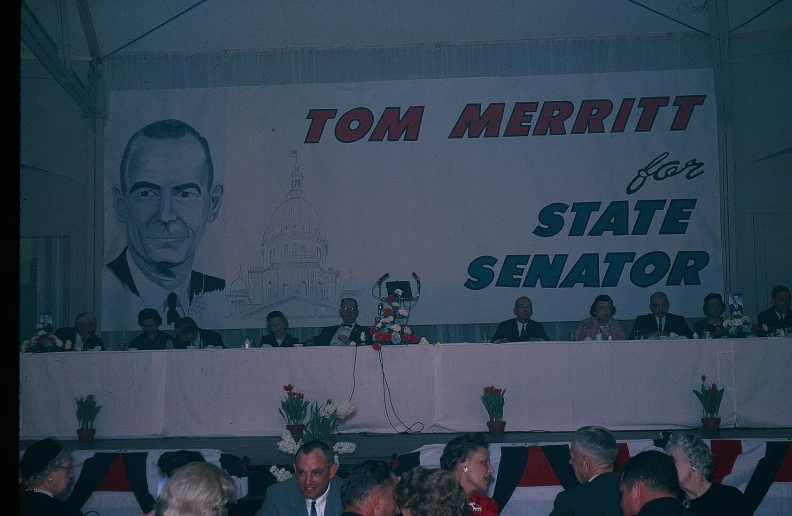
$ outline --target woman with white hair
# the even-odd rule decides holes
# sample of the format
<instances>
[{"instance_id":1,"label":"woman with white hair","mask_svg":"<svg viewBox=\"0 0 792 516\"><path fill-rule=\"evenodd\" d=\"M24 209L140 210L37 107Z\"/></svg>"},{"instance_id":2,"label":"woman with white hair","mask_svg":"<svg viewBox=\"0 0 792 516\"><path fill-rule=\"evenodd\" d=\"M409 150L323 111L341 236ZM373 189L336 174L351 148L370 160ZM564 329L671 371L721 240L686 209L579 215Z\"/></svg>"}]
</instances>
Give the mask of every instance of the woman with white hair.
<instances>
[{"instance_id":1,"label":"woman with white hair","mask_svg":"<svg viewBox=\"0 0 792 516\"><path fill-rule=\"evenodd\" d=\"M682 502L685 507L704 516L749 516L754 514L749 508L742 492L735 487L712 482L709 478L713 470L713 455L711 450L700 438L690 434L673 434L666 446L666 453L673 458L677 471L680 486L685 495Z\"/></svg>"},{"instance_id":2,"label":"woman with white hair","mask_svg":"<svg viewBox=\"0 0 792 516\"><path fill-rule=\"evenodd\" d=\"M191 462L175 470L155 502L155 516L224 516L228 514L227 504L236 492L236 487L232 478L224 471L216 465L205 462Z\"/></svg>"}]
</instances>

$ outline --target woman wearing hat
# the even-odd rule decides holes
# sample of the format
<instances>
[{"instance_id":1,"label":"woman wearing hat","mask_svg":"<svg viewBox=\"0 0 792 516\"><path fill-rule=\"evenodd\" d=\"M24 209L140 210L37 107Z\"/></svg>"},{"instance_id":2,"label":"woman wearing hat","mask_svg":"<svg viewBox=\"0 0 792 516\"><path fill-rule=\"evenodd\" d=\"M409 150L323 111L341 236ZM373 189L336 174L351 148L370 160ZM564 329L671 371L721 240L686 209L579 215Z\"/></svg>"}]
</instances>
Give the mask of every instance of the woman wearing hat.
<instances>
[{"instance_id":1,"label":"woman wearing hat","mask_svg":"<svg viewBox=\"0 0 792 516\"><path fill-rule=\"evenodd\" d=\"M21 476L25 489L20 495L20 516L80 516L81 512L56 497L66 491L73 476L70 454L58 442L52 439L43 439L32 444L24 453L19 466Z\"/></svg>"},{"instance_id":2,"label":"woman wearing hat","mask_svg":"<svg viewBox=\"0 0 792 516\"><path fill-rule=\"evenodd\" d=\"M289 328L288 321L285 316L281 311L271 311L267 316L267 325L270 335L262 336L259 346L284 347L292 347L299 341L285 331Z\"/></svg>"}]
</instances>

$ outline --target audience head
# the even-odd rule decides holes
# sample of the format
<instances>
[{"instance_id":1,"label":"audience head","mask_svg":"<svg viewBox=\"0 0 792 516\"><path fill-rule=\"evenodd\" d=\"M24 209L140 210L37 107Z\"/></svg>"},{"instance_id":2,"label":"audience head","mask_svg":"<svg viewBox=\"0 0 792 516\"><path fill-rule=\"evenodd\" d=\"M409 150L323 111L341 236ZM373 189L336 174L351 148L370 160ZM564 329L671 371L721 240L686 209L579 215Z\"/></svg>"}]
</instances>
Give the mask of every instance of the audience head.
<instances>
[{"instance_id":1,"label":"audience head","mask_svg":"<svg viewBox=\"0 0 792 516\"><path fill-rule=\"evenodd\" d=\"M272 334L282 338L289 326L288 321L282 312L276 310L268 313L266 318L267 324L267 328Z\"/></svg>"},{"instance_id":2,"label":"audience head","mask_svg":"<svg viewBox=\"0 0 792 516\"><path fill-rule=\"evenodd\" d=\"M27 488L44 490L56 496L64 492L67 488L73 476L69 451L64 449L59 442L51 438L47 438L35 442L26 449L19 463L19 468L21 479Z\"/></svg>"},{"instance_id":3,"label":"audience head","mask_svg":"<svg viewBox=\"0 0 792 516\"><path fill-rule=\"evenodd\" d=\"M341 301L339 312L344 324L350 325L354 325L357 318L359 312L357 300L353 298L343 298Z\"/></svg>"},{"instance_id":4,"label":"audience head","mask_svg":"<svg viewBox=\"0 0 792 516\"><path fill-rule=\"evenodd\" d=\"M175 470L187 464L194 462L206 462L203 456L200 452L191 450L180 450L176 451L171 451L163 453L157 461L157 466L163 477L170 478Z\"/></svg>"},{"instance_id":5,"label":"audience head","mask_svg":"<svg viewBox=\"0 0 792 516\"><path fill-rule=\"evenodd\" d=\"M606 472L613 471L618 453L618 447L615 439L611 433L605 428L597 426L584 426L577 430L573 438L570 448L570 461L577 479L581 483L586 483L594 476Z\"/></svg>"},{"instance_id":6,"label":"audience head","mask_svg":"<svg viewBox=\"0 0 792 516\"><path fill-rule=\"evenodd\" d=\"M703 313L709 317L715 318L719 317L723 314L725 307L722 296L718 293L710 293L704 298Z\"/></svg>"},{"instance_id":7,"label":"audience head","mask_svg":"<svg viewBox=\"0 0 792 516\"><path fill-rule=\"evenodd\" d=\"M399 511L394 498L394 493L398 479L388 464L381 460L366 460L352 467L344 481L341 490L341 502L346 511L352 511L367 516L395 516Z\"/></svg>"},{"instance_id":8,"label":"audience head","mask_svg":"<svg viewBox=\"0 0 792 516\"><path fill-rule=\"evenodd\" d=\"M332 479L336 474L338 466L334 461L334 451L325 441L314 440L303 443L295 454L294 469L298 487L305 497L312 500L316 500L326 492Z\"/></svg>"},{"instance_id":9,"label":"audience head","mask_svg":"<svg viewBox=\"0 0 792 516\"><path fill-rule=\"evenodd\" d=\"M616 307L614 306L612 298L608 295L603 294L598 296L594 299L589 312L591 317L596 317L602 320L607 320L616 314Z\"/></svg>"},{"instance_id":10,"label":"audience head","mask_svg":"<svg viewBox=\"0 0 792 516\"><path fill-rule=\"evenodd\" d=\"M174 328L175 336L177 341L182 344L188 344L193 342L197 336L199 328L195 320L189 317L183 317L178 319Z\"/></svg>"},{"instance_id":11,"label":"audience head","mask_svg":"<svg viewBox=\"0 0 792 516\"><path fill-rule=\"evenodd\" d=\"M654 293L650 297L650 303L649 307L651 312L658 318L663 318L669 312L670 304L667 295L664 293L659 291Z\"/></svg>"},{"instance_id":12,"label":"audience head","mask_svg":"<svg viewBox=\"0 0 792 516\"><path fill-rule=\"evenodd\" d=\"M232 478L224 471L216 465L205 462L191 462L175 470L155 502L155 516L225 516L228 512L226 505L236 492L236 487Z\"/></svg>"},{"instance_id":13,"label":"audience head","mask_svg":"<svg viewBox=\"0 0 792 516\"><path fill-rule=\"evenodd\" d=\"M773 288L771 295L771 302L776 311L782 313L787 313L790 309L790 289L783 285L778 285Z\"/></svg>"},{"instance_id":14,"label":"audience head","mask_svg":"<svg viewBox=\"0 0 792 516\"><path fill-rule=\"evenodd\" d=\"M523 296L516 299L513 311L517 319L521 324L525 324L529 320L531 319L533 313L532 302L528 297Z\"/></svg>"},{"instance_id":15,"label":"audience head","mask_svg":"<svg viewBox=\"0 0 792 516\"><path fill-rule=\"evenodd\" d=\"M395 500L401 511L401 516L467 516L468 512L467 499L464 491L460 484L451 473L443 469L426 469L418 465L402 475L395 492Z\"/></svg>"},{"instance_id":16,"label":"audience head","mask_svg":"<svg viewBox=\"0 0 792 516\"><path fill-rule=\"evenodd\" d=\"M153 338L156 334L162 322L161 316L157 310L152 308L143 308L138 314L138 323L146 335Z\"/></svg>"},{"instance_id":17,"label":"audience head","mask_svg":"<svg viewBox=\"0 0 792 516\"><path fill-rule=\"evenodd\" d=\"M83 312L78 315L75 320L75 331L84 339L92 338L95 334L97 326L97 321L95 315L90 312Z\"/></svg>"},{"instance_id":18,"label":"audience head","mask_svg":"<svg viewBox=\"0 0 792 516\"><path fill-rule=\"evenodd\" d=\"M656 450L648 450L631 457L621 468L621 479L620 490L622 495L621 504L624 516L634 516L639 512L645 503L658 498L671 497L676 499L679 491L679 484L676 470L673 459L664 453Z\"/></svg>"},{"instance_id":19,"label":"audience head","mask_svg":"<svg viewBox=\"0 0 792 516\"><path fill-rule=\"evenodd\" d=\"M475 491L482 492L486 491L491 477L494 471L490 464L487 439L482 433L473 434L469 433L460 435L447 443L442 453L440 461L441 468L452 473L462 486L468 498Z\"/></svg>"},{"instance_id":20,"label":"audience head","mask_svg":"<svg viewBox=\"0 0 792 516\"><path fill-rule=\"evenodd\" d=\"M667 454L672 458L676 468L680 485L684 487L694 482L700 481L709 477L713 470L714 458L711 449L698 437L691 434L673 434L666 445L665 449Z\"/></svg>"}]
</instances>

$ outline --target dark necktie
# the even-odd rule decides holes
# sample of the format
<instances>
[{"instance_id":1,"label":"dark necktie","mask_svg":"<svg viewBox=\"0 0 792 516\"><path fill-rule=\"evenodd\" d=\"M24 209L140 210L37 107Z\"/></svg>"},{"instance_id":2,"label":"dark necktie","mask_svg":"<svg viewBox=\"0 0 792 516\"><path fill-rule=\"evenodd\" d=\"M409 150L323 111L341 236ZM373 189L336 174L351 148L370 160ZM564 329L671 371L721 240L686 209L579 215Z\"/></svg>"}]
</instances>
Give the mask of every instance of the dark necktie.
<instances>
[{"instance_id":1,"label":"dark necktie","mask_svg":"<svg viewBox=\"0 0 792 516\"><path fill-rule=\"evenodd\" d=\"M312 501L311 506L310 516L317 516L316 503L315 501Z\"/></svg>"},{"instance_id":2,"label":"dark necktie","mask_svg":"<svg viewBox=\"0 0 792 516\"><path fill-rule=\"evenodd\" d=\"M663 331L663 322L664 318L659 318L658 321L658 331Z\"/></svg>"},{"instance_id":3,"label":"dark necktie","mask_svg":"<svg viewBox=\"0 0 792 516\"><path fill-rule=\"evenodd\" d=\"M527 324L523 324L520 333L520 340L523 341L527 340Z\"/></svg>"},{"instance_id":4,"label":"dark necktie","mask_svg":"<svg viewBox=\"0 0 792 516\"><path fill-rule=\"evenodd\" d=\"M166 302L168 307L167 316L167 324L175 324L179 318L179 315L176 309L178 299L177 295L173 292L168 294Z\"/></svg>"}]
</instances>

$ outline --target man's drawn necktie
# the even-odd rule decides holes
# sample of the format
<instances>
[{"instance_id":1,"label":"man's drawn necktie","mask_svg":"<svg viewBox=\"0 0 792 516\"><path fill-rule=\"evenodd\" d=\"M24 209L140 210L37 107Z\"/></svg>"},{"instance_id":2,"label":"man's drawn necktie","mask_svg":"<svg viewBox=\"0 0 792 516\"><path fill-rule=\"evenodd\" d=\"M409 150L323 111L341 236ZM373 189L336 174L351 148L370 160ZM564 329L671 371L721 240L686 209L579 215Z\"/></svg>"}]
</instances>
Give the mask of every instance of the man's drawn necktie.
<instances>
[{"instance_id":1,"label":"man's drawn necktie","mask_svg":"<svg viewBox=\"0 0 792 516\"><path fill-rule=\"evenodd\" d=\"M179 315L176 309L178 299L177 295L173 292L168 294L166 302L168 307L167 316L167 324L175 324L179 318Z\"/></svg>"}]
</instances>

